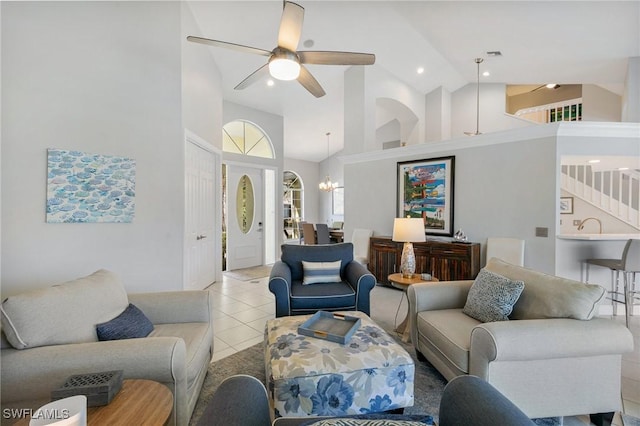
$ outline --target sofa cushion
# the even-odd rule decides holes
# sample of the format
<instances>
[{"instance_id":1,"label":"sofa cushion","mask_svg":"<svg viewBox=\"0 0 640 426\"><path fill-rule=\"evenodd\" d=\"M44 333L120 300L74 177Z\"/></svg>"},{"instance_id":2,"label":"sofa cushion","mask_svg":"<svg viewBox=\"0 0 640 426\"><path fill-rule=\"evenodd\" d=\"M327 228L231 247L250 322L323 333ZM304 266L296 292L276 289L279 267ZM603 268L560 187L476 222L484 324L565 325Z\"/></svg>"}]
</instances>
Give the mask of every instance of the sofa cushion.
<instances>
[{"instance_id":1,"label":"sofa cushion","mask_svg":"<svg viewBox=\"0 0 640 426\"><path fill-rule=\"evenodd\" d=\"M314 262L302 261L303 269L303 279L302 284L305 285L320 283L341 282L342 280L340 276L341 260L330 262Z\"/></svg>"},{"instance_id":2,"label":"sofa cushion","mask_svg":"<svg viewBox=\"0 0 640 426\"><path fill-rule=\"evenodd\" d=\"M482 323L462 313L462 309L445 309L443 310L423 311L418 313L416 318L418 334L420 335L419 339L428 341L432 347L437 349L440 353L461 371L469 373L469 365L470 338L472 329Z\"/></svg>"},{"instance_id":3,"label":"sofa cushion","mask_svg":"<svg viewBox=\"0 0 640 426\"><path fill-rule=\"evenodd\" d=\"M338 283L327 283L320 285L303 285L301 281L294 281L291 286L291 296L290 301L292 310L312 310L342 308L355 308L356 304L356 293L349 283L343 281Z\"/></svg>"},{"instance_id":4,"label":"sofa cushion","mask_svg":"<svg viewBox=\"0 0 640 426\"><path fill-rule=\"evenodd\" d=\"M514 305L518 299L524 287L523 281L514 281L501 275L488 271L483 268L479 273L469 291L467 299L462 312L482 322L506 321L511 313Z\"/></svg>"},{"instance_id":5,"label":"sofa cushion","mask_svg":"<svg viewBox=\"0 0 640 426\"><path fill-rule=\"evenodd\" d=\"M119 315L113 319L107 322L96 325L97 336L100 341L126 339L146 337L155 328L151 322L139 308L130 303L127 308Z\"/></svg>"},{"instance_id":6,"label":"sofa cushion","mask_svg":"<svg viewBox=\"0 0 640 426\"><path fill-rule=\"evenodd\" d=\"M123 312L128 305L128 299L124 288L116 275L106 270L99 270L88 276L47 288L39 289L8 297L2 304L1 309L2 328L8 340L14 348L21 349L50 345L90 342L98 341L96 329L96 325L110 320Z\"/></svg>"},{"instance_id":7,"label":"sofa cushion","mask_svg":"<svg viewBox=\"0 0 640 426\"><path fill-rule=\"evenodd\" d=\"M590 320L598 311L598 306L605 299L606 291L602 286L591 284L586 284L576 281L546 274L507 263L497 258L491 258L485 268L490 271L504 276L514 280L521 280L525 283L525 287L520 297L514 306L510 319L569 318L583 320Z\"/></svg>"}]
</instances>

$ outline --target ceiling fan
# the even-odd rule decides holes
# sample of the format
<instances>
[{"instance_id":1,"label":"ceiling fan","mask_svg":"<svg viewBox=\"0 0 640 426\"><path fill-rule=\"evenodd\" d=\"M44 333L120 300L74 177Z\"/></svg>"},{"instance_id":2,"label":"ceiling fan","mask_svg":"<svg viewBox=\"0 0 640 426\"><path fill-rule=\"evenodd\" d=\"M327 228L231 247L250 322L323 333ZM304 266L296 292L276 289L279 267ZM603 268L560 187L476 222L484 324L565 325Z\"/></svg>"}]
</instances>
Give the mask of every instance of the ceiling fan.
<instances>
[{"instance_id":1,"label":"ceiling fan","mask_svg":"<svg viewBox=\"0 0 640 426\"><path fill-rule=\"evenodd\" d=\"M303 64L334 65L370 65L375 63L375 54L334 51L296 51L301 36L304 13L304 8L297 4L289 1L284 1L283 12L279 29L277 47L270 51L259 48L193 36L187 36L188 41L264 56L269 58L267 63L255 71L238 84L234 89L242 90L269 74L273 77L280 80L297 80L303 87L316 97L321 97L327 94L315 78Z\"/></svg>"}]
</instances>

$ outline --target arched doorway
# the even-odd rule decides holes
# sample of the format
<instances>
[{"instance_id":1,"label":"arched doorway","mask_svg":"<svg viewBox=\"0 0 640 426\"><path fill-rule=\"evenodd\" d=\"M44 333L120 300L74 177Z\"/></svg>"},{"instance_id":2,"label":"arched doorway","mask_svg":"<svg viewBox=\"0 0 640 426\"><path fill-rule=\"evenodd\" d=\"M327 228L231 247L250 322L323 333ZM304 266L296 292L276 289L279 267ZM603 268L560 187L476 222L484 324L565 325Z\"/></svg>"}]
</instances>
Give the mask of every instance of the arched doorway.
<instances>
[{"instance_id":1,"label":"arched doorway","mask_svg":"<svg viewBox=\"0 0 640 426\"><path fill-rule=\"evenodd\" d=\"M265 195L265 186L273 186L271 174L274 172L247 160L246 164L241 160L230 162L226 161L223 165L223 219L222 223L223 247L223 270L232 270L262 265L265 258L265 245L273 246L271 233L265 233L266 228L272 233L272 226L265 228L265 222L274 218L265 218L265 203L270 200ZM223 125L223 152L249 157L274 158L274 149L269 137L257 124L244 120L236 120Z\"/></svg>"}]
</instances>

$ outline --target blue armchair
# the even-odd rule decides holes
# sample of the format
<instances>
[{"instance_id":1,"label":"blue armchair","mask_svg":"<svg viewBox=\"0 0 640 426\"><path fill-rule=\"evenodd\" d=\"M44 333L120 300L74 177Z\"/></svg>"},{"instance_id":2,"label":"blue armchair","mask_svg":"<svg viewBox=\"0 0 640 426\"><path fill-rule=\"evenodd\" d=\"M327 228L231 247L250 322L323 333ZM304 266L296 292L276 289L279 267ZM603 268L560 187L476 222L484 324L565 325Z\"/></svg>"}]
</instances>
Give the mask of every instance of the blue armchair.
<instances>
[{"instance_id":1,"label":"blue armchair","mask_svg":"<svg viewBox=\"0 0 640 426\"><path fill-rule=\"evenodd\" d=\"M276 317L314 313L319 310L331 311L344 310L355 310L370 314L370 292L376 284L376 279L364 266L353 260L353 246L351 242L327 245L282 245L282 251L281 260L275 263L271 271L269 282L269 289L275 295ZM304 274L302 261L313 262L333 262L341 259L340 276L342 282L331 282L302 285Z\"/></svg>"}]
</instances>

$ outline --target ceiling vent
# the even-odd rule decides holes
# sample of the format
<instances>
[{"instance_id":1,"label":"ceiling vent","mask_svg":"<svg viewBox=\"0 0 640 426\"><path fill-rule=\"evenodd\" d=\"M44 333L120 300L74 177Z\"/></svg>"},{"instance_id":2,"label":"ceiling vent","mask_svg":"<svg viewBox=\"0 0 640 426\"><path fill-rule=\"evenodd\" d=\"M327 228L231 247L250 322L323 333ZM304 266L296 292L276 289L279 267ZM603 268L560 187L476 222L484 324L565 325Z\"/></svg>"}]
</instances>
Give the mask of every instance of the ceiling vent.
<instances>
[{"instance_id":1,"label":"ceiling vent","mask_svg":"<svg viewBox=\"0 0 640 426\"><path fill-rule=\"evenodd\" d=\"M502 56L502 53L499 51L487 51L486 54L491 57L497 57Z\"/></svg>"}]
</instances>

